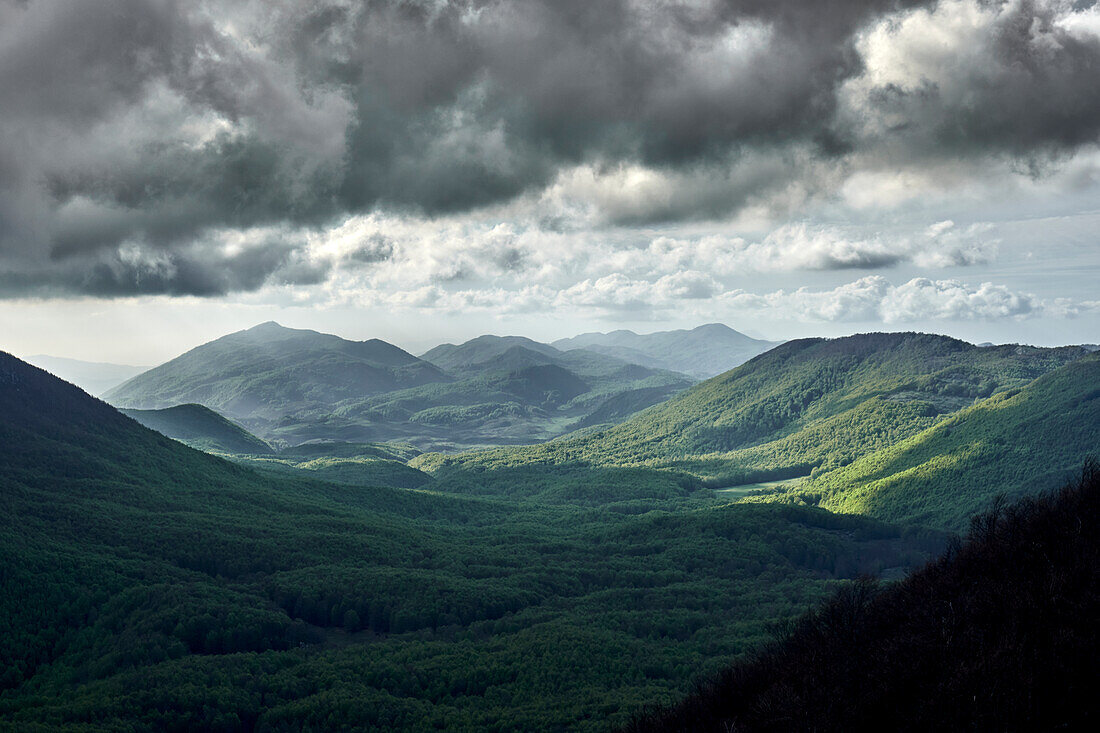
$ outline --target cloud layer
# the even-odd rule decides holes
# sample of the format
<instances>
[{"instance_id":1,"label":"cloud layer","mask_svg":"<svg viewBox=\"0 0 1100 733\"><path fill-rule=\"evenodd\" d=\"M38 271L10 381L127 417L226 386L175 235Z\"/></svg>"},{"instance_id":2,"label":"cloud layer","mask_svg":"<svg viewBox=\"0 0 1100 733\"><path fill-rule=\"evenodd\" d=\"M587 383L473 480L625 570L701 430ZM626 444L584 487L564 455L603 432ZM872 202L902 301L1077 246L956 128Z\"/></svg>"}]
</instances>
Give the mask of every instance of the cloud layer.
<instances>
[{"instance_id":1,"label":"cloud layer","mask_svg":"<svg viewBox=\"0 0 1100 733\"><path fill-rule=\"evenodd\" d=\"M855 211L882 211L912 198L985 177L1047 175L1082 151L1094 150L1100 130L1100 14L1092 3L1063 0L852 0L845 2L738 0L639 0L295 1L0 0L0 296L157 294L213 296L268 287L321 285L348 298L355 287L382 287L412 303L438 292L509 292L522 304L541 288L566 301L622 307L659 298L709 299L725 292L723 276L744 272L961 266L988 261L997 246L970 227L947 226L897 239L801 221L806 202L834 201ZM753 210L781 223L759 238L638 235L650 223L720 219ZM921 285L876 308L883 318L971 297ZM938 311L964 318L975 309L952 304ZM1005 301L997 311L1012 316L1025 306ZM465 289L479 278L505 282Z\"/></svg>"}]
</instances>

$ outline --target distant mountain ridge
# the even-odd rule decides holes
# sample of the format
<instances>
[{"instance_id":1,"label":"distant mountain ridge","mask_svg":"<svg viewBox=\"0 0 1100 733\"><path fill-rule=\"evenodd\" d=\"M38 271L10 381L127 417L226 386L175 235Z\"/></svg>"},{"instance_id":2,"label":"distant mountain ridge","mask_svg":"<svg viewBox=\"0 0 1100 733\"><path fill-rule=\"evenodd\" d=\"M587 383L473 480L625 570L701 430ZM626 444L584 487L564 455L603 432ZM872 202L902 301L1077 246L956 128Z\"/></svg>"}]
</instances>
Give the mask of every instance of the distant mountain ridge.
<instances>
[{"instance_id":1,"label":"distant mountain ridge","mask_svg":"<svg viewBox=\"0 0 1100 733\"><path fill-rule=\"evenodd\" d=\"M483 335L457 345L448 343L439 345L420 355L420 358L448 371L466 369L495 362L502 368L514 368L516 359L520 357L530 360L520 366L551 363L561 353L558 349L525 337Z\"/></svg>"},{"instance_id":2,"label":"distant mountain ridge","mask_svg":"<svg viewBox=\"0 0 1100 733\"><path fill-rule=\"evenodd\" d=\"M681 372L697 378L705 379L727 371L776 346L780 343L751 338L720 323L704 324L691 330L673 330L640 335L630 330L619 330L606 333L588 333L552 342L552 346L562 350L585 349L612 356L641 365Z\"/></svg>"},{"instance_id":3,"label":"distant mountain ridge","mask_svg":"<svg viewBox=\"0 0 1100 733\"><path fill-rule=\"evenodd\" d=\"M403 441L431 447L537 442L562 434L598 411L602 403L633 390L636 396L599 412L603 420L620 421L626 408L644 408L690 385L692 380L682 374L631 364L614 357L583 350L565 351L521 337L483 336L459 345L441 345L419 358L381 340L358 342L312 331L288 329L271 322L206 343L109 391L104 399L124 409L158 409L191 403L203 405L244 426L265 440L291 445L316 439L361 442Z\"/></svg>"},{"instance_id":4,"label":"distant mountain ridge","mask_svg":"<svg viewBox=\"0 0 1100 733\"><path fill-rule=\"evenodd\" d=\"M58 377L79 387L94 396L98 396L131 378L146 371L150 367L97 362L45 355L36 355L25 358L26 362L43 369Z\"/></svg>"}]
</instances>

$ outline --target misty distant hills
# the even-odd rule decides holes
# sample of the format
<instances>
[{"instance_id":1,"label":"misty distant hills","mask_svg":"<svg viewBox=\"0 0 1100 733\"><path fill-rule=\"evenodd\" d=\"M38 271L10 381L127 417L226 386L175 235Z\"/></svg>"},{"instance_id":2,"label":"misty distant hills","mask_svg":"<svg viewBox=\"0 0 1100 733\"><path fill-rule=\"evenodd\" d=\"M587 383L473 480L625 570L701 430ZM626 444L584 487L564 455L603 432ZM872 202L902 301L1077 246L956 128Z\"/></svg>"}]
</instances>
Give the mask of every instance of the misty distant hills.
<instances>
[{"instance_id":1,"label":"misty distant hills","mask_svg":"<svg viewBox=\"0 0 1100 733\"><path fill-rule=\"evenodd\" d=\"M448 343L439 345L424 353L419 357L447 371L481 370L489 366L512 369L535 365L556 363L561 353L558 349L525 337L484 335L457 345Z\"/></svg>"},{"instance_id":2,"label":"misty distant hills","mask_svg":"<svg viewBox=\"0 0 1100 733\"><path fill-rule=\"evenodd\" d=\"M103 398L117 406L140 409L156 409L189 403L202 404L232 419L252 421L248 425L276 421L287 415L311 409L326 410L339 401L365 395L451 380L443 371L380 339L358 342L308 330L289 329L270 322L211 341L130 380L105 394Z\"/></svg>"},{"instance_id":3,"label":"misty distant hills","mask_svg":"<svg viewBox=\"0 0 1100 733\"><path fill-rule=\"evenodd\" d=\"M25 358L27 362L79 387L92 395L99 395L146 371L149 367L85 361L74 359L44 355L36 355Z\"/></svg>"},{"instance_id":4,"label":"misty distant hills","mask_svg":"<svg viewBox=\"0 0 1100 733\"><path fill-rule=\"evenodd\" d=\"M184 404L158 410L121 409L120 411L148 428L200 450L239 454L269 454L273 452L270 446L243 428L208 408L198 404Z\"/></svg>"},{"instance_id":5,"label":"misty distant hills","mask_svg":"<svg viewBox=\"0 0 1100 733\"><path fill-rule=\"evenodd\" d=\"M691 385L694 380L682 374L628 363L613 356L582 350L564 351L520 337L483 336L460 345L441 345L419 358L381 340L356 342L325 334L267 323L202 345L111 390L104 399L126 409L160 409L181 404L199 404L215 410L267 440L286 446L319 439L359 442L404 441L431 448L539 442L591 423L591 415L614 423L630 414L624 410L646 408ZM603 405L629 391L633 396Z\"/></svg>"},{"instance_id":6,"label":"misty distant hills","mask_svg":"<svg viewBox=\"0 0 1100 733\"><path fill-rule=\"evenodd\" d=\"M751 338L722 324L712 323L689 330L673 330L640 335L628 330L619 330L608 333L589 333L553 342L553 346L561 350L584 349L616 357L625 361L650 367L672 370L703 379L725 372L774 347L779 343Z\"/></svg>"}]
</instances>

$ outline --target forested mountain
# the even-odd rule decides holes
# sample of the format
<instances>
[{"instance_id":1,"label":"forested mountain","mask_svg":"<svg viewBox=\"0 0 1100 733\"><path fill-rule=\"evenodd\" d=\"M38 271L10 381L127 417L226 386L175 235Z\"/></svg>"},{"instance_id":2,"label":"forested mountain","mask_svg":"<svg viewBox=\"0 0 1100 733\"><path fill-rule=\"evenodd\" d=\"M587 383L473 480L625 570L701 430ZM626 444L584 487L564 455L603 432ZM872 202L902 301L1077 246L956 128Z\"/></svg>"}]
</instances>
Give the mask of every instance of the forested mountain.
<instances>
[{"instance_id":1,"label":"forested mountain","mask_svg":"<svg viewBox=\"0 0 1100 733\"><path fill-rule=\"evenodd\" d=\"M161 436L44 372L0 352L0 497L7 516L0 543L0 728L51 731L158 729L251 730L378 728L397 730L559 729L600 730L624 722L646 702L685 694L695 674L715 672L765 637L772 622L792 616L845 577L918 563L943 537L810 508L779 505L729 505L645 469L592 471L586 488L573 481L556 504L457 497L442 483L417 491L340 485L259 474ZM631 488L634 497L586 504L567 501L618 485ZM332 446L298 448L299 457L336 451Z\"/></svg>"},{"instance_id":2,"label":"forested mountain","mask_svg":"<svg viewBox=\"0 0 1100 733\"><path fill-rule=\"evenodd\" d=\"M640 465L686 471L715 486L805 475L836 468L909 438L982 399L1025 386L1036 378L1083 357L1088 352L1080 347L1049 349L1015 346L977 347L949 337L909 333L860 335L836 339L808 339L789 342L609 429L571 439L518 449L501 449L449 457L422 456L415 465L444 475L448 471L552 464L563 467Z\"/></svg>"},{"instance_id":3,"label":"forested mountain","mask_svg":"<svg viewBox=\"0 0 1100 733\"><path fill-rule=\"evenodd\" d=\"M1078 483L1041 498L1027 500L974 521L967 543L893 586L856 583L794 625L784 639L719 674L675 707L652 710L624 729L630 733L667 732L716 733L766 731L1039 731L1094 729L1100 712L1095 693L1100 651L1100 495L1100 473L1093 464Z\"/></svg>"},{"instance_id":4,"label":"forested mountain","mask_svg":"<svg viewBox=\"0 0 1100 733\"><path fill-rule=\"evenodd\" d=\"M437 368L388 343L375 339L359 343L307 330L289 329L270 322L211 341L132 379L105 394L104 399L118 406L140 409L156 409L187 403L200 403L234 420L275 421L290 413L332 405L344 399L436 382L445 382L451 379Z\"/></svg>"},{"instance_id":5,"label":"forested mountain","mask_svg":"<svg viewBox=\"0 0 1100 733\"><path fill-rule=\"evenodd\" d=\"M614 356L628 362L685 373L697 378L704 379L723 373L774 347L780 343L751 338L722 324L712 323L689 330L676 330L640 335L628 330L620 330L607 333L589 333L553 342L553 346L561 350L582 349Z\"/></svg>"},{"instance_id":6,"label":"forested mountain","mask_svg":"<svg viewBox=\"0 0 1100 733\"><path fill-rule=\"evenodd\" d=\"M402 441L436 449L451 449L457 446L529 443L548 439L598 420L615 423L628 415L627 408L643 409L691 385L692 380L682 374L625 363L613 357L583 351L565 352L519 337L483 337L459 346L441 346L429 353L437 364L417 358L382 341L353 342L314 332L288 329L269 323L207 343L112 390L104 398L123 408L148 408L191 402L205 405L238 422L269 442L293 445L315 439L360 442ZM627 392L630 396L602 406Z\"/></svg>"},{"instance_id":7,"label":"forested mountain","mask_svg":"<svg viewBox=\"0 0 1100 733\"><path fill-rule=\"evenodd\" d=\"M45 355L36 355L26 358L27 362L46 370L58 377L77 386L93 395L99 395L146 371L148 367L86 361Z\"/></svg>"},{"instance_id":8,"label":"forested mountain","mask_svg":"<svg viewBox=\"0 0 1100 733\"><path fill-rule=\"evenodd\" d=\"M185 404L158 410L121 409L120 411L148 428L200 450L242 454L269 454L273 452L270 446L238 425L202 405Z\"/></svg>"},{"instance_id":9,"label":"forested mountain","mask_svg":"<svg viewBox=\"0 0 1100 733\"><path fill-rule=\"evenodd\" d=\"M998 495L1014 498L1040 487L1057 486L1089 456L1100 456L1100 354L1090 354L1035 380L1022 388L1009 390L981 402L908 439L861 458L850 465L818 476L797 489L801 496L819 495L821 504L833 511L866 514L888 519L963 530L971 516L982 511Z\"/></svg>"}]
</instances>

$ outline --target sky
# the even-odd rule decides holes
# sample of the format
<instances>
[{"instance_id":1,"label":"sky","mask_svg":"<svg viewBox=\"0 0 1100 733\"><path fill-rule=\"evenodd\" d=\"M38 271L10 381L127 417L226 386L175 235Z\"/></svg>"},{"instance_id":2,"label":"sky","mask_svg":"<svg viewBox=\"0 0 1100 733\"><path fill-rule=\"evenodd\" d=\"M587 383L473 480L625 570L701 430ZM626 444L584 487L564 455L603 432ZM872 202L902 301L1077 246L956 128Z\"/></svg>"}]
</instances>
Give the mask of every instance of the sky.
<instances>
[{"instance_id":1,"label":"sky","mask_svg":"<svg viewBox=\"0 0 1100 733\"><path fill-rule=\"evenodd\" d=\"M357 339L382 338L414 351L487 333L520 334L546 340L621 327L646 332L721 322L753 336L781 339L883 330L930 330L977 342L1100 343L1100 7L1084 0L357 0L0 0L0 349L21 355L44 354L132 364L156 364L212 338L269 320Z\"/></svg>"}]
</instances>

